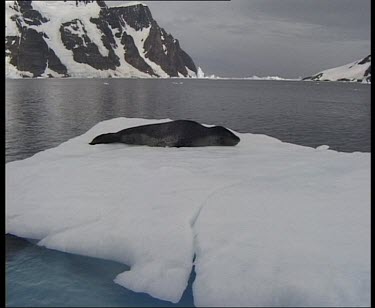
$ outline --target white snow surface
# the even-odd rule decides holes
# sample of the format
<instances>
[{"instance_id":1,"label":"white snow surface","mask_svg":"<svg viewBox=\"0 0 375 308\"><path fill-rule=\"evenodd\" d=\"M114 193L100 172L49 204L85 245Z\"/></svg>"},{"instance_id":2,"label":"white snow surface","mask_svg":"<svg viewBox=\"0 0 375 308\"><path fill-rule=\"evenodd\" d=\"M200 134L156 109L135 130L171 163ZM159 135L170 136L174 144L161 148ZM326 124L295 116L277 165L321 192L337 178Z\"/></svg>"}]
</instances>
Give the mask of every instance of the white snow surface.
<instances>
[{"instance_id":1,"label":"white snow surface","mask_svg":"<svg viewBox=\"0 0 375 308\"><path fill-rule=\"evenodd\" d=\"M106 1L106 4L110 7L125 7L134 6L138 5L147 6L146 4L138 1L133 1L125 3L115 3L119 1Z\"/></svg>"},{"instance_id":2,"label":"white snow surface","mask_svg":"<svg viewBox=\"0 0 375 308\"><path fill-rule=\"evenodd\" d=\"M17 14L19 15L19 13L13 9L14 1L10 2L11 1L7 1L6 4L6 16L9 18L6 18L6 35L11 36L19 36L19 32L17 28L16 23L10 19L10 16Z\"/></svg>"},{"instance_id":3,"label":"white snow surface","mask_svg":"<svg viewBox=\"0 0 375 308\"><path fill-rule=\"evenodd\" d=\"M254 75L251 77L246 77L243 79L256 80L266 80L283 81L298 81L302 79L300 78L293 78L295 79L289 78L285 78L277 76L269 76L261 77Z\"/></svg>"},{"instance_id":4,"label":"white snow surface","mask_svg":"<svg viewBox=\"0 0 375 308\"><path fill-rule=\"evenodd\" d=\"M21 71L19 70L14 66L10 63L10 59L9 57L5 57L5 61L6 73L7 78L18 79L20 79L24 77L22 76L33 77L33 74L29 72L25 71Z\"/></svg>"},{"instance_id":5,"label":"white snow surface","mask_svg":"<svg viewBox=\"0 0 375 308\"><path fill-rule=\"evenodd\" d=\"M365 72L367 69L371 64L371 62L369 62L362 64L357 64L362 60L360 60L341 66L321 71L318 74L322 73L323 74L320 78L320 80L325 80L336 81L344 78L352 81L356 81L358 79L363 79L364 77ZM316 73L314 76L317 75Z\"/></svg>"},{"instance_id":6,"label":"white snow surface","mask_svg":"<svg viewBox=\"0 0 375 308\"><path fill-rule=\"evenodd\" d=\"M132 126L169 121L128 118L116 118L101 122L84 134L26 159L6 164L6 233L39 240L39 245L62 251L118 261L129 265L131 270L119 274L113 281L136 292L144 292L161 299L178 302L187 284L195 254L196 279L193 284L194 303L198 306L370 306L370 153L341 153L322 147L317 149L285 143L264 135L235 133L242 139L236 147L161 148L120 144L87 144L98 134L117 131Z\"/></svg>"},{"instance_id":7,"label":"white snow surface","mask_svg":"<svg viewBox=\"0 0 375 308\"><path fill-rule=\"evenodd\" d=\"M205 73L203 71L201 67L198 67L197 72L197 78L204 78L205 77Z\"/></svg>"},{"instance_id":8,"label":"white snow surface","mask_svg":"<svg viewBox=\"0 0 375 308\"><path fill-rule=\"evenodd\" d=\"M329 146L328 145L321 145L316 148L317 149L321 150L325 150L329 149Z\"/></svg>"}]
</instances>

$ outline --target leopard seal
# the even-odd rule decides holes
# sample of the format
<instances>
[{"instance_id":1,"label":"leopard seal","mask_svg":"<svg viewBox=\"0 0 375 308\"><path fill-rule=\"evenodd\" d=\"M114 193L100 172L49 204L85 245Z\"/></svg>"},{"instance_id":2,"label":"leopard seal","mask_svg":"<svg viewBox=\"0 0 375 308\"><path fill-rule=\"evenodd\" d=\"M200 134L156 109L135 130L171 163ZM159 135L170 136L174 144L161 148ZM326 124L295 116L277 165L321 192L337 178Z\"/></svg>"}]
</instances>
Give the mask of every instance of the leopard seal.
<instances>
[{"instance_id":1,"label":"leopard seal","mask_svg":"<svg viewBox=\"0 0 375 308\"><path fill-rule=\"evenodd\" d=\"M133 145L145 145L155 147L190 147L213 146L236 146L241 139L227 129L222 126L206 127L194 121L188 120L177 120L168 122L144 125L124 129L114 133L109 133L98 135L89 143L90 145L112 143L123 143Z\"/></svg>"}]
</instances>

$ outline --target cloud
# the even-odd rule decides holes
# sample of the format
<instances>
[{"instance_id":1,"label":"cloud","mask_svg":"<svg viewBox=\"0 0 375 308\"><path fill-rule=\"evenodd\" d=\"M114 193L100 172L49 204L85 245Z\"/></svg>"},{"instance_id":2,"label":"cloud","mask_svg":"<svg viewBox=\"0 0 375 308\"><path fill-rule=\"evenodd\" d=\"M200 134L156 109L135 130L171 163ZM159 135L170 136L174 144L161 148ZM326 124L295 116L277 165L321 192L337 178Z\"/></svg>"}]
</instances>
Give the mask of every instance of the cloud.
<instances>
[{"instance_id":1,"label":"cloud","mask_svg":"<svg viewBox=\"0 0 375 308\"><path fill-rule=\"evenodd\" d=\"M370 53L370 0L233 0L231 1L145 1L158 24L180 41L181 46L205 72L223 76L247 76L256 75L261 76L278 75L289 78L308 75L327 68L338 66L354 61Z\"/></svg>"},{"instance_id":2,"label":"cloud","mask_svg":"<svg viewBox=\"0 0 375 308\"><path fill-rule=\"evenodd\" d=\"M329 31L342 32L352 36L352 39L368 39L370 36L370 0L305 0L285 0L281 1L269 0L255 0L250 7L242 3L242 12L248 11L256 12L265 18L269 17L293 23L297 22L317 25Z\"/></svg>"}]
</instances>

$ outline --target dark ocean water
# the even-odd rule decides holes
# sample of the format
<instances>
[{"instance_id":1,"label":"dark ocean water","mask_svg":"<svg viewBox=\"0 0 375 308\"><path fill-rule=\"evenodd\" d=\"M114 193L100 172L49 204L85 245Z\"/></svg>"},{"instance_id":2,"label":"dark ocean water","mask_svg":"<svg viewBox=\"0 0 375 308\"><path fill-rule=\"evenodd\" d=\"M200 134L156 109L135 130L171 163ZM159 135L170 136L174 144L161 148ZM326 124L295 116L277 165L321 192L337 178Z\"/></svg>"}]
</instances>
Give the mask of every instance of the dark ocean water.
<instances>
[{"instance_id":1,"label":"dark ocean water","mask_svg":"<svg viewBox=\"0 0 375 308\"><path fill-rule=\"evenodd\" d=\"M225 80L203 80L101 79L57 79L37 80L6 80L6 158L7 162L28 157L40 151L57 145L86 131L99 122L116 117L136 117L154 119L166 118L177 119L189 119L208 124L223 125L239 132L247 132L270 135L286 142L315 147L324 144L328 145L334 150L349 152L357 151L371 152L370 124L371 90L369 85L356 83L275 81Z\"/></svg>"},{"instance_id":2,"label":"dark ocean water","mask_svg":"<svg viewBox=\"0 0 375 308\"><path fill-rule=\"evenodd\" d=\"M163 80L139 79L48 79L44 80L6 80L6 162L27 158L42 150L54 147L67 140L83 133L101 121L117 117L190 119L207 124L223 125L236 131L270 135L283 141L313 147L325 144L338 151L351 152L371 152L371 89L369 85L354 83L230 80L185 80L169 79ZM112 279L119 273L127 269L127 265L49 250L12 236L6 236L6 306L144 306L176 306L167 302L156 300L145 294L134 293L113 283ZM193 306L191 286L194 277L193 273L188 288L178 306Z\"/></svg>"}]
</instances>

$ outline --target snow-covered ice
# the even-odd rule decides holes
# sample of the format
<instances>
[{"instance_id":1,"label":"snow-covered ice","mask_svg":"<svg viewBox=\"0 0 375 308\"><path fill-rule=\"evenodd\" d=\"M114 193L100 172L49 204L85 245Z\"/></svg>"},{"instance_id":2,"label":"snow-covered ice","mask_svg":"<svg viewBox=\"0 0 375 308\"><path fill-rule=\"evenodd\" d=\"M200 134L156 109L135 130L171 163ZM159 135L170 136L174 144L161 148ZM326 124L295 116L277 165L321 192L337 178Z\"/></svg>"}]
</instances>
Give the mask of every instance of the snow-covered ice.
<instances>
[{"instance_id":1,"label":"snow-covered ice","mask_svg":"<svg viewBox=\"0 0 375 308\"><path fill-rule=\"evenodd\" d=\"M370 153L340 153L321 146L317 149L285 143L264 135L235 133L242 139L236 147L160 148L119 144L101 144L93 146L88 144L96 135L138 125L168 121L127 118L117 118L99 123L87 132L56 147L39 153L27 159L6 164L6 233L39 240L38 244L52 249L122 262L130 266L131 270L114 277L115 282L134 291L147 293L161 299L178 302L187 284L195 255L196 278L193 284L194 303L200 306L370 306Z\"/></svg>"},{"instance_id":2,"label":"snow-covered ice","mask_svg":"<svg viewBox=\"0 0 375 308\"><path fill-rule=\"evenodd\" d=\"M295 78L293 79L289 78L285 78L277 76L271 76L261 77L254 75L251 77L246 77L243 79L254 80L265 80L282 81L299 81L302 79L300 78Z\"/></svg>"},{"instance_id":3,"label":"snow-covered ice","mask_svg":"<svg viewBox=\"0 0 375 308\"><path fill-rule=\"evenodd\" d=\"M321 145L315 148L321 150L325 150L329 149L329 146L328 145Z\"/></svg>"}]
</instances>

